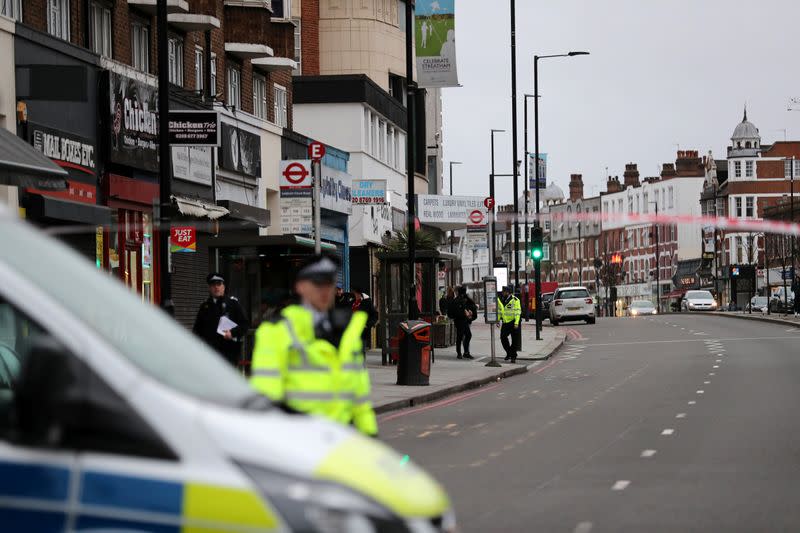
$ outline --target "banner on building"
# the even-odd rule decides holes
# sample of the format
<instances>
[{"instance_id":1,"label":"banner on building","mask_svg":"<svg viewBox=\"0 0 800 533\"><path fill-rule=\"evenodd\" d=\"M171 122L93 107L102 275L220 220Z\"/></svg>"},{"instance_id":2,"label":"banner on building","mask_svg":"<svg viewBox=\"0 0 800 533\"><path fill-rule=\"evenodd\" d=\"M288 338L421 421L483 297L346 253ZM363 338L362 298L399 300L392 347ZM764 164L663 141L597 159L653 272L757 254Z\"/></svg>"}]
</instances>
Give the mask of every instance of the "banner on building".
<instances>
[{"instance_id":1,"label":"banner on building","mask_svg":"<svg viewBox=\"0 0 800 533\"><path fill-rule=\"evenodd\" d=\"M290 161L280 161L279 170L280 204L281 214L281 233L286 234L311 234L313 230L313 218L312 189L313 183L310 160L302 160Z\"/></svg>"},{"instance_id":2,"label":"banner on building","mask_svg":"<svg viewBox=\"0 0 800 533\"><path fill-rule=\"evenodd\" d=\"M197 237L195 228L190 226L177 226L171 228L170 249L172 253L193 253L197 251L196 237Z\"/></svg>"},{"instance_id":3,"label":"banner on building","mask_svg":"<svg viewBox=\"0 0 800 533\"><path fill-rule=\"evenodd\" d=\"M158 91L156 87L113 72L109 72L109 97L111 130L110 153L110 161L140 169L158 172Z\"/></svg>"},{"instance_id":4,"label":"banner on building","mask_svg":"<svg viewBox=\"0 0 800 533\"><path fill-rule=\"evenodd\" d=\"M541 153L537 159L536 154L528 154L528 167L529 189L534 190L536 189L536 169L535 165L538 160L539 172L539 189L545 189L547 186L547 153Z\"/></svg>"},{"instance_id":5,"label":"banner on building","mask_svg":"<svg viewBox=\"0 0 800 533\"><path fill-rule=\"evenodd\" d=\"M474 210L486 211L483 202L485 197L477 196L457 196L435 195L425 195L419 194L417 198L417 212L420 223L447 229L463 228L466 224L469 216Z\"/></svg>"},{"instance_id":6,"label":"banner on building","mask_svg":"<svg viewBox=\"0 0 800 533\"><path fill-rule=\"evenodd\" d=\"M387 187L387 180L353 180L352 185L352 203L358 205L382 205L386 203Z\"/></svg>"},{"instance_id":7,"label":"banner on building","mask_svg":"<svg viewBox=\"0 0 800 533\"><path fill-rule=\"evenodd\" d=\"M219 162L220 168L256 178L260 178L261 148L261 141L260 136L233 125L223 122L221 126L222 135Z\"/></svg>"},{"instance_id":8,"label":"banner on building","mask_svg":"<svg viewBox=\"0 0 800 533\"><path fill-rule=\"evenodd\" d=\"M455 21L454 6L455 0L417 0L415 10L415 24L418 85L422 87L458 87L455 36Z\"/></svg>"},{"instance_id":9,"label":"banner on building","mask_svg":"<svg viewBox=\"0 0 800 533\"><path fill-rule=\"evenodd\" d=\"M173 173L174 178L192 182L211 187L213 180L212 155L213 148L207 147L173 147L171 160Z\"/></svg>"}]
</instances>

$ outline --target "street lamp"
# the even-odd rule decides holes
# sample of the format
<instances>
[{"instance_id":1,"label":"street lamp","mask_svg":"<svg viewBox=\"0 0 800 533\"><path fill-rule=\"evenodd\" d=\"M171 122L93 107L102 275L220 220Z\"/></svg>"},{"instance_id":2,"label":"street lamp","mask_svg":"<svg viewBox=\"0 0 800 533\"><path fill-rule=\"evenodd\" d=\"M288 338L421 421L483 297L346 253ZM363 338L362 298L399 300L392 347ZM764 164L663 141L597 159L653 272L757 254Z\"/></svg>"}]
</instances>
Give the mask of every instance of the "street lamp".
<instances>
[{"instance_id":1,"label":"street lamp","mask_svg":"<svg viewBox=\"0 0 800 533\"><path fill-rule=\"evenodd\" d=\"M539 171L540 143L538 123L538 111L540 96L538 88L538 64L539 60L544 59L564 57L571 57L583 55L589 55L589 52L583 51L572 51L565 54L560 54L540 56L534 55L534 112L535 164L534 168L535 174L535 183L536 219L533 227L539 227L540 223L539 216L540 212L539 177ZM541 340L542 317L541 306L541 260L534 261L535 269L536 329L536 339Z\"/></svg>"},{"instance_id":2,"label":"street lamp","mask_svg":"<svg viewBox=\"0 0 800 533\"><path fill-rule=\"evenodd\" d=\"M529 157L530 153L528 147L528 100L535 97L531 94L524 94L524 183L524 212L525 216L524 225L524 242L525 250L524 257L526 258L525 277L526 286L529 281L527 265L527 258L529 255L529 234L530 234L528 217L529 213Z\"/></svg>"},{"instance_id":3,"label":"street lamp","mask_svg":"<svg viewBox=\"0 0 800 533\"><path fill-rule=\"evenodd\" d=\"M502 133L506 131L502 129L490 129L491 145L491 170L489 186L489 197L495 200L495 144L494 137L495 133ZM494 255L494 245L496 241L495 232L495 207L496 201L492 204L491 215L491 220L492 224L491 237L492 246L490 249L490 263L493 272L495 259Z\"/></svg>"},{"instance_id":4,"label":"street lamp","mask_svg":"<svg viewBox=\"0 0 800 533\"><path fill-rule=\"evenodd\" d=\"M464 164L459 161L451 161L449 165L449 192L452 197L453 195L453 165L459 165ZM454 230L451 230L450 239L450 252L453 253L453 246Z\"/></svg>"}]
</instances>

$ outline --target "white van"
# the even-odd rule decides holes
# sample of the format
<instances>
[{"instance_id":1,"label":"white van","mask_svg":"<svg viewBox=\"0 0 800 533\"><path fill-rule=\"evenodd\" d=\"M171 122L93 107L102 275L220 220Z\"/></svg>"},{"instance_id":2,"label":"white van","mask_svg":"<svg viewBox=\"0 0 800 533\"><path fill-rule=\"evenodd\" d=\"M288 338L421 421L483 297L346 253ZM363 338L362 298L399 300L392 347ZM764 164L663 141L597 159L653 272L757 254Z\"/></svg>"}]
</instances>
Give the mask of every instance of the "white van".
<instances>
[{"instance_id":1,"label":"white van","mask_svg":"<svg viewBox=\"0 0 800 533\"><path fill-rule=\"evenodd\" d=\"M159 310L141 303L131 292L66 247L29 226L0 212L0 453L0 530L7 532L98 531L189 532L321 531L330 532L422 532L455 531L454 519L446 494L424 471L379 442L323 419L287 414L256 393L226 362Z\"/></svg>"}]
</instances>

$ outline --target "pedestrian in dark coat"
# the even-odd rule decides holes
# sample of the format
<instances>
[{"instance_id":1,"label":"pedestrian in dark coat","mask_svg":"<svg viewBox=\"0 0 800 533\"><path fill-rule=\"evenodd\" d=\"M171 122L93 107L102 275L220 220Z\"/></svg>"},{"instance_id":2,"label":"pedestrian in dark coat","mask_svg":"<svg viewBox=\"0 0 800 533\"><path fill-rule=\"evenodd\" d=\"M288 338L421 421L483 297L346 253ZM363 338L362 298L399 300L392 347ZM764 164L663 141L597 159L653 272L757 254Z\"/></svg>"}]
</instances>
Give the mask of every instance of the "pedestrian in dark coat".
<instances>
[{"instance_id":1,"label":"pedestrian in dark coat","mask_svg":"<svg viewBox=\"0 0 800 533\"><path fill-rule=\"evenodd\" d=\"M796 319L800 314L800 276L796 276L794 281L792 285L792 290L794 294L793 299L794 297L793 303L794 311L794 315Z\"/></svg>"},{"instance_id":2,"label":"pedestrian in dark coat","mask_svg":"<svg viewBox=\"0 0 800 533\"><path fill-rule=\"evenodd\" d=\"M466 287L460 286L458 289L458 296L453 300L448 309L449 317L453 319L456 330L456 350L458 359L473 359L469 347L472 336L471 329L471 324L477 317L477 307L475 303L467 294ZM463 356L462 353L462 345L463 347Z\"/></svg>"},{"instance_id":3,"label":"pedestrian in dark coat","mask_svg":"<svg viewBox=\"0 0 800 533\"><path fill-rule=\"evenodd\" d=\"M249 322L241 305L235 297L226 295L225 278L219 273L215 272L207 275L207 282L209 289L209 297L200 307L193 328L193 332L219 353L230 363L234 366L238 364L242 354L242 344L249 328ZM220 329L223 317L236 325L229 328Z\"/></svg>"},{"instance_id":4,"label":"pedestrian in dark coat","mask_svg":"<svg viewBox=\"0 0 800 533\"><path fill-rule=\"evenodd\" d=\"M378 323L379 317L378 313L374 306L373 301L360 287L354 285L352 293L353 295L352 311L362 311L366 313L368 317L367 323L362 335L362 346L365 354L366 348L371 339L371 332L373 327Z\"/></svg>"},{"instance_id":5,"label":"pedestrian in dark coat","mask_svg":"<svg viewBox=\"0 0 800 533\"><path fill-rule=\"evenodd\" d=\"M455 292L453 287L448 287L446 294L440 298L439 302L439 306L440 314L444 316L449 316L448 311L449 306L455 298Z\"/></svg>"},{"instance_id":6,"label":"pedestrian in dark coat","mask_svg":"<svg viewBox=\"0 0 800 533\"><path fill-rule=\"evenodd\" d=\"M348 310L352 309L354 297L351 292L344 291L342 284L337 284L336 288L336 292L335 303L334 305L336 309L343 309Z\"/></svg>"}]
</instances>

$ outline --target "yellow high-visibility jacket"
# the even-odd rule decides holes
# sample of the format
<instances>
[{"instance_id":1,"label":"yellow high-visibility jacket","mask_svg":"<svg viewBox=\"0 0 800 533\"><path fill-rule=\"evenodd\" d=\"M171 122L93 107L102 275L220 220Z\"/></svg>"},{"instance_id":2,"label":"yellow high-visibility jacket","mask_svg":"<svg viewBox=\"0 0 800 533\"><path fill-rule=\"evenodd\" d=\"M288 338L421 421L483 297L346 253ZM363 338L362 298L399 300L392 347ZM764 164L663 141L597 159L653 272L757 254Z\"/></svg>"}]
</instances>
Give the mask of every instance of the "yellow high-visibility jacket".
<instances>
[{"instance_id":1,"label":"yellow high-visibility jacket","mask_svg":"<svg viewBox=\"0 0 800 533\"><path fill-rule=\"evenodd\" d=\"M498 315L502 323L514 323L515 327L519 325L521 318L521 304L519 298L513 295L506 305L503 303L502 298L498 298Z\"/></svg>"},{"instance_id":2,"label":"yellow high-visibility jacket","mask_svg":"<svg viewBox=\"0 0 800 533\"><path fill-rule=\"evenodd\" d=\"M313 314L302 306L292 305L283 310L281 320L274 322L265 322L257 329L252 364L251 386L274 401L284 403L291 409L314 415L320 415L344 424L352 424L363 433L372 436L378 433L376 417L369 398L370 382L362 350L362 336L368 317L364 312L355 312L342 336L338 347L326 340L315 338Z\"/></svg>"}]
</instances>

